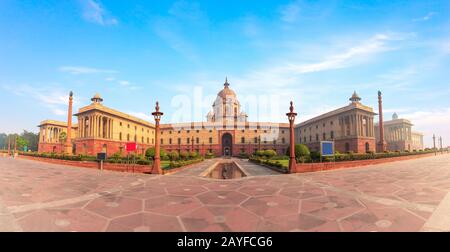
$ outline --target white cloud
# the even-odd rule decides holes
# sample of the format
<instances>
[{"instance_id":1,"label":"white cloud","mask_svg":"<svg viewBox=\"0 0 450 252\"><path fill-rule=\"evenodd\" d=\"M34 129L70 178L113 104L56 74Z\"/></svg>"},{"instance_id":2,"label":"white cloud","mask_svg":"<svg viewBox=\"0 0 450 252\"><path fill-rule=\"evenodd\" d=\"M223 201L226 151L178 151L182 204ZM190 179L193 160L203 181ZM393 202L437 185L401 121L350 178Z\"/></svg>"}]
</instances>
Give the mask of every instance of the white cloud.
<instances>
[{"instance_id":1,"label":"white cloud","mask_svg":"<svg viewBox=\"0 0 450 252\"><path fill-rule=\"evenodd\" d=\"M154 119L153 118L150 113L146 113L133 111L127 111L126 113L136 117L147 121L150 122Z\"/></svg>"},{"instance_id":2,"label":"white cloud","mask_svg":"<svg viewBox=\"0 0 450 252\"><path fill-rule=\"evenodd\" d=\"M402 38L397 36L392 36L385 34L377 34L368 40L346 49L344 52L335 54L327 57L323 60L318 62L305 64L299 64L293 63L286 66L280 68L278 71L286 71L296 73L306 73L317 72L348 67L353 65L359 60L367 59L367 57L394 49L387 45L387 41L396 40L402 40Z\"/></svg>"},{"instance_id":3,"label":"white cloud","mask_svg":"<svg viewBox=\"0 0 450 252\"><path fill-rule=\"evenodd\" d=\"M436 13L434 12L428 12L430 13L426 13L428 14L424 16L419 18L413 19L414 22L423 21L427 21L431 19Z\"/></svg>"},{"instance_id":4,"label":"white cloud","mask_svg":"<svg viewBox=\"0 0 450 252\"><path fill-rule=\"evenodd\" d=\"M444 146L450 146L450 131L448 130L450 123L450 107L445 108L426 110L421 110L399 116L402 118L409 119L414 125L412 130L417 131L424 133L424 141L426 146L431 147L433 146L432 137L434 133L437 137L442 136L443 140Z\"/></svg>"},{"instance_id":5,"label":"white cloud","mask_svg":"<svg viewBox=\"0 0 450 252\"><path fill-rule=\"evenodd\" d=\"M186 58L192 61L198 61L199 57L194 48L182 35L181 29L176 21L171 19L163 18L157 18L153 25L153 29L156 35L160 38L165 42L166 42L168 46Z\"/></svg>"},{"instance_id":6,"label":"white cloud","mask_svg":"<svg viewBox=\"0 0 450 252\"><path fill-rule=\"evenodd\" d=\"M69 91L62 90L58 88L50 87L42 87L36 88L29 85L20 85L16 86L3 86L4 89L18 96L22 96L34 99L41 105L49 109L53 114L58 116L67 115L67 109L68 103ZM78 97L75 93L73 103L74 108L78 105L83 98Z\"/></svg>"},{"instance_id":7,"label":"white cloud","mask_svg":"<svg viewBox=\"0 0 450 252\"><path fill-rule=\"evenodd\" d=\"M85 74L108 73L117 73L117 71L113 70L103 69L93 68L81 66L60 66L58 70L62 72L66 72L74 75Z\"/></svg>"},{"instance_id":8,"label":"white cloud","mask_svg":"<svg viewBox=\"0 0 450 252\"><path fill-rule=\"evenodd\" d=\"M299 1L294 1L294 2L282 7L280 11L281 17L280 17L282 21L290 23L294 22L298 19L300 12L300 10Z\"/></svg>"},{"instance_id":9,"label":"white cloud","mask_svg":"<svg viewBox=\"0 0 450 252\"><path fill-rule=\"evenodd\" d=\"M99 2L92 0L81 0L82 8L83 6L83 11L82 15L85 20L89 22L95 23L101 25L114 25L118 24L118 20L115 18L110 16L109 14L103 7Z\"/></svg>"},{"instance_id":10,"label":"white cloud","mask_svg":"<svg viewBox=\"0 0 450 252\"><path fill-rule=\"evenodd\" d=\"M118 81L119 84L123 86L129 86L130 84L130 82L125 80L120 80L122 81Z\"/></svg>"},{"instance_id":11,"label":"white cloud","mask_svg":"<svg viewBox=\"0 0 450 252\"><path fill-rule=\"evenodd\" d=\"M104 79L109 82L117 80L113 77L108 77Z\"/></svg>"}]
</instances>

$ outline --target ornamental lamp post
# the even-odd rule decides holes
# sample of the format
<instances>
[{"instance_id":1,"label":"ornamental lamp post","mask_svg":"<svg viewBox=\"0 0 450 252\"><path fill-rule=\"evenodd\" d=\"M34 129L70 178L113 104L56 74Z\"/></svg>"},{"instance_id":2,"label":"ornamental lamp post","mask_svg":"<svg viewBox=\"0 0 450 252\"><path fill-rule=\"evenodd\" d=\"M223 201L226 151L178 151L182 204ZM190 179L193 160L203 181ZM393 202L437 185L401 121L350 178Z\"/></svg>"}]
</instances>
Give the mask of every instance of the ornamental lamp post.
<instances>
[{"instance_id":1,"label":"ornamental lamp post","mask_svg":"<svg viewBox=\"0 0 450 252\"><path fill-rule=\"evenodd\" d=\"M289 169L289 173L295 173L296 169L295 151L294 134L294 124L295 118L297 115L298 114L294 112L293 102L291 100L290 105L290 112L285 114L289 117L288 118L290 125L290 150Z\"/></svg>"},{"instance_id":2,"label":"ornamental lamp post","mask_svg":"<svg viewBox=\"0 0 450 252\"><path fill-rule=\"evenodd\" d=\"M161 117L163 113L159 111L159 104L157 100L155 108L155 112L151 112L154 117L155 121L155 153L153 166L152 170L152 174L154 172L157 174L163 174L160 163L160 142L159 138L160 130L160 125L159 125Z\"/></svg>"},{"instance_id":3,"label":"ornamental lamp post","mask_svg":"<svg viewBox=\"0 0 450 252\"><path fill-rule=\"evenodd\" d=\"M433 150L436 156L436 145L435 140L436 138L434 133L433 136Z\"/></svg>"}]
</instances>

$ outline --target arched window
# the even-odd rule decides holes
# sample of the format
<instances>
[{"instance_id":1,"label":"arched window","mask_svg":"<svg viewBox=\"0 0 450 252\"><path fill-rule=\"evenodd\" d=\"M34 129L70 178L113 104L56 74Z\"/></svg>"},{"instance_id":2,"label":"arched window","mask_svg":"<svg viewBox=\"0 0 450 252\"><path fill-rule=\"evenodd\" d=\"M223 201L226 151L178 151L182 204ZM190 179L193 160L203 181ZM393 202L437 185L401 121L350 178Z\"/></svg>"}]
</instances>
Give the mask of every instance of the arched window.
<instances>
[{"instance_id":1,"label":"arched window","mask_svg":"<svg viewBox=\"0 0 450 252\"><path fill-rule=\"evenodd\" d=\"M366 142L365 145L365 151L368 152L370 151L370 146L368 142Z\"/></svg>"}]
</instances>

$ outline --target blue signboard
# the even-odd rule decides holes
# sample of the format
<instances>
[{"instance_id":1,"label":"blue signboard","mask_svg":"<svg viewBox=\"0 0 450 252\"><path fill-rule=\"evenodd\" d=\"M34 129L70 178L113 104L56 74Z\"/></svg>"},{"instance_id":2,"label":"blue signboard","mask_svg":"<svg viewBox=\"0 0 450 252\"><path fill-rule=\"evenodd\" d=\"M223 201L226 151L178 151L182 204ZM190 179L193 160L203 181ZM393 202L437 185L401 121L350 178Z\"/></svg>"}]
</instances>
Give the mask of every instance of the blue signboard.
<instances>
[{"instance_id":1,"label":"blue signboard","mask_svg":"<svg viewBox=\"0 0 450 252\"><path fill-rule=\"evenodd\" d=\"M334 142L330 141L321 141L321 155L324 156L333 156L334 154Z\"/></svg>"}]
</instances>

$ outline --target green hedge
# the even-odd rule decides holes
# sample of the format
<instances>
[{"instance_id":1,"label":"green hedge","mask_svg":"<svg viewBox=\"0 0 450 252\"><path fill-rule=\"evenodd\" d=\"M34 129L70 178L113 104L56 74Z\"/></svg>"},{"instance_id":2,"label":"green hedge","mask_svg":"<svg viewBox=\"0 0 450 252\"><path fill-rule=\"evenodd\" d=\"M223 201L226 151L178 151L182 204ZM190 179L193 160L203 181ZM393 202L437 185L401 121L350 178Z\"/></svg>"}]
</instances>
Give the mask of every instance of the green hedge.
<instances>
[{"instance_id":1,"label":"green hedge","mask_svg":"<svg viewBox=\"0 0 450 252\"><path fill-rule=\"evenodd\" d=\"M185 166L196 163L201 162L205 159L202 158L196 158L198 159L185 160L175 161L171 161L169 164L168 170L169 169L171 169L180 167Z\"/></svg>"},{"instance_id":2,"label":"green hedge","mask_svg":"<svg viewBox=\"0 0 450 252\"><path fill-rule=\"evenodd\" d=\"M418 155L432 153L434 151L430 150L428 151L404 152L398 152L370 153L358 154L350 153L342 154L338 153L331 157L323 157L322 160L323 162L327 162L336 161L334 162L351 161L377 159L388 158L405 156ZM282 159L277 159L280 157L275 157L271 159L267 159L254 155L249 158L250 161L257 163L271 166L279 168L288 168L282 164L278 160L288 159L288 157L282 156ZM315 163L320 162L320 153L311 152L311 158L305 159L304 163ZM300 163L298 159L297 158L297 162Z\"/></svg>"}]
</instances>

